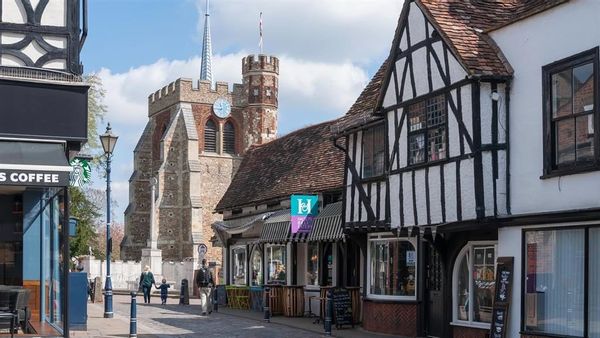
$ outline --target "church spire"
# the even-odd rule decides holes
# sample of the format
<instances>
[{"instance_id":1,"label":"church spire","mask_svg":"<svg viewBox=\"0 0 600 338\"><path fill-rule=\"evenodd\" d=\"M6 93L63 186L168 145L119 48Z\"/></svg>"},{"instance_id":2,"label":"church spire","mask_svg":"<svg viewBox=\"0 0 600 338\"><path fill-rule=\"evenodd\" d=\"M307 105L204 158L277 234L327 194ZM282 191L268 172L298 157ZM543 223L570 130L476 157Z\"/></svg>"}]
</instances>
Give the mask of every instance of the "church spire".
<instances>
[{"instance_id":1,"label":"church spire","mask_svg":"<svg viewBox=\"0 0 600 338\"><path fill-rule=\"evenodd\" d=\"M209 0L206 0L206 9L204 29L203 39L201 68L200 75L200 80L207 80L212 82L212 72L211 68L212 58L212 51L211 42L210 25Z\"/></svg>"}]
</instances>

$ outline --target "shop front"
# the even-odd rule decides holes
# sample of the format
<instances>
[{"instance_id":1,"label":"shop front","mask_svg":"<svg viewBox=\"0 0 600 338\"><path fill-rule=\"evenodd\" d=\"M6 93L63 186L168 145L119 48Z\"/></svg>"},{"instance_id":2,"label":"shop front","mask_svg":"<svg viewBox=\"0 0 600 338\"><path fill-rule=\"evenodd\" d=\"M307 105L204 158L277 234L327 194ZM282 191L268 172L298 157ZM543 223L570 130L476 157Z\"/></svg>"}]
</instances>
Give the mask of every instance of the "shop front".
<instances>
[{"instance_id":1,"label":"shop front","mask_svg":"<svg viewBox=\"0 0 600 338\"><path fill-rule=\"evenodd\" d=\"M68 187L71 168L68 163L66 143L13 141L0 141L0 232L3 234L0 239L0 299L18 304L18 318L19 326L17 335L28 334L45 337L63 336L67 331L67 306L66 301L69 266L68 227ZM8 324L2 324L2 329L9 329Z\"/></svg>"}]
</instances>

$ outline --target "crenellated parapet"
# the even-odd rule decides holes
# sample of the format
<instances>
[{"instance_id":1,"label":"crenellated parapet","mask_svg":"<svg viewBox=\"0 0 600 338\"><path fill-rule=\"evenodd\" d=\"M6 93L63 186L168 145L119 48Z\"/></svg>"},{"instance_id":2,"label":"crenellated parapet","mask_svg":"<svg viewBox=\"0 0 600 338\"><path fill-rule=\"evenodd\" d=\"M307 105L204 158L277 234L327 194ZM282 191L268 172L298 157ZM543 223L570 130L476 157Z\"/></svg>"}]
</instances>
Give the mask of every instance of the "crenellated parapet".
<instances>
[{"instance_id":1,"label":"crenellated parapet","mask_svg":"<svg viewBox=\"0 0 600 338\"><path fill-rule=\"evenodd\" d=\"M277 57L260 54L261 55L250 55L242 59L242 73L245 74L253 72L270 72L274 73L279 74L279 60Z\"/></svg>"},{"instance_id":2,"label":"crenellated parapet","mask_svg":"<svg viewBox=\"0 0 600 338\"><path fill-rule=\"evenodd\" d=\"M243 85L239 84L233 84L233 91L229 91L229 83L220 81L216 82L214 88L209 81L197 81L197 87L193 87L193 80L186 78L180 78L149 95L148 100L148 116L150 117L172 105L182 102L212 104L217 98L226 97L230 99L233 106L241 106L245 101L243 90Z\"/></svg>"}]
</instances>

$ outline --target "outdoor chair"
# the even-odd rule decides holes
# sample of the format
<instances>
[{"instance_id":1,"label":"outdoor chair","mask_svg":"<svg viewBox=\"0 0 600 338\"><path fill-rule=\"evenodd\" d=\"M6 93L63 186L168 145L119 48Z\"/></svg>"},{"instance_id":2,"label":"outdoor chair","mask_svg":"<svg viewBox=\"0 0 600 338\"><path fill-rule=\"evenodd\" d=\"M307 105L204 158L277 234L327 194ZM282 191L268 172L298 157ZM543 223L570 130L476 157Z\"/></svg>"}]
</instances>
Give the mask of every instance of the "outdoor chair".
<instances>
[{"instance_id":1,"label":"outdoor chair","mask_svg":"<svg viewBox=\"0 0 600 338\"><path fill-rule=\"evenodd\" d=\"M237 305L237 287L228 285L225 287L227 295L228 307L234 309L238 308Z\"/></svg>"},{"instance_id":2,"label":"outdoor chair","mask_svg":"<svg viewBox=\"0 0 600 338\"><path fill-rule=\"evenodd\" d=\"M237 298L236 303L239 309L248 309L250 308L250 304L249 295L250 288L246 286L242 286L244 287L238 287L236 291L237 294L236 297Z\"/></svg>"},{"instance_id":3,"label":"outdoor chair","mask_svg":"<svg viewBox=\"0 0 600 338\"><path fill-rule=\"evenodd\" d=\"M28 324L31 317L31 313L28 307L29 298L30 298L31 291L27 289L17 289L12 291L17 293L16 303L17 321L18 324L21 328L24 333L27 333L29 325Z\"/></svg>"},{"instance_id":4,"label":"outdoor chair","mask_svg":"<svg viewBox=\"0 0 600 338\"><path fill-rule=\"evenodd\" d=\"M18 326L18 320L17 301L18 293L13 290L7 289L0 289L0 329L8 329L10 333L11 338L14 337L15 330Z\"/></svg>"}]
</instances>

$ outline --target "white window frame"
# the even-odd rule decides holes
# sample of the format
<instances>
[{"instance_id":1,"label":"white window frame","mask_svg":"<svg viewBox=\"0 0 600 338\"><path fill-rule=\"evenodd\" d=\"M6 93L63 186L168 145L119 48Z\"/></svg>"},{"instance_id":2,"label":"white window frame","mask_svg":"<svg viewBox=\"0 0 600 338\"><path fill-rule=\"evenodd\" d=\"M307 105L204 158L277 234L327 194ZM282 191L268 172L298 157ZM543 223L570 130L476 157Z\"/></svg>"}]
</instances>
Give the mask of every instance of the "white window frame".
<instances>
[{"instance_id":1,"label":"white window frame","mask_svg":"<svg viewBox=\"0 0 600 338\"><path fill-rule=\"evenodd\" d=\"M238 245L234 246L230 246L230 256L232 260L230 268L231 278L231 284L234 285L247 285L248 283L248 251L246 246L244 245ZM244 283L242 284L237 284L234 282L235 276L234 269L235 271L235 265L237 261L236 257L235 256L235 251L240 249L243 249L245 259L244 266Z\"/></svg>"},{"instance_id":2,"label":"white window frame","mask_svg":"<svg viewBox=\"0 0 600 338\"><path fill-rule=\"evenodd\" d=\"M255 247L251 252L248 258L248 273L254 269L250 266L253 264L253 257L256 252L259 256L261 261L261 274L260 278L262 282L262 283L257 285L257 286L264 285L265 283L264 279L265 273L264 255L263 250L261 250L257 247ZM249 286L252 286L252 275L249 274L247 279L248 281Z\"/></svg>"},{"instance_id":3,"label":"white window frame","mask_svg":"<svg viewBox=\"0 0 600 338\"><path fill-rule=\"evenodd\" d=\"M265 277L263 284L267 285L270 279L269 272L270 274L269 268L270 262L268 254L270 248L275 247L284 247L286 251L285 256L286 261L281 263L286 267L286 276L285 285L289 285L290 273L290 268L288 264L289 259L288 258L290 254L289 247L287 244L266 244L264 248L264 258L263 262L265 267L264 271Z\"/></svg>"},{"instance_id":4,"label":"white window frame","mask_svg":"<svg viewBox=\"0 0 600 338\"><path fill-rule=\"evenodd\" d=\"M498 248L498 241L469 241L461 250L454 262L452 278L452 320L451 324L455 326L463 326L489 330L491 326L491 323L479 322L472 320L473 316L473 307L469 306L468 320L459 320L457 310L458 301L457 297L458 293L458 282L459 264L468 251L471 253L471 257L473 257L473 247L478 246L493 246L495 251L494 271L496 271L497 266ZM473 304L472 298L473 296L472 284L473 272L472 260L468 265L469 277L469 303Z\"/></svg>"},{"instance_id":5,"label":"white window frame","mask_svg":"<svg viewBox=\"0 0 600 338\"><path fill-rule=\"evenodd\" d=\"M377 300L403 300L414 301L417 299L417 295L419 291L419 283L418 279L419 271L419 262L418 241L416 237L398 237L398 236L388 232L389 233L377 233L368 235L367 248L367 261L366 265L367 269L367 298ZM387 242L390 241L403 241L411 243L414 247L416 256L415 269L415 296L401 296L387 295L371 294L371 282L372 278L371 273L371 243L376 242Z\"/></svg>"}]
</instances>

